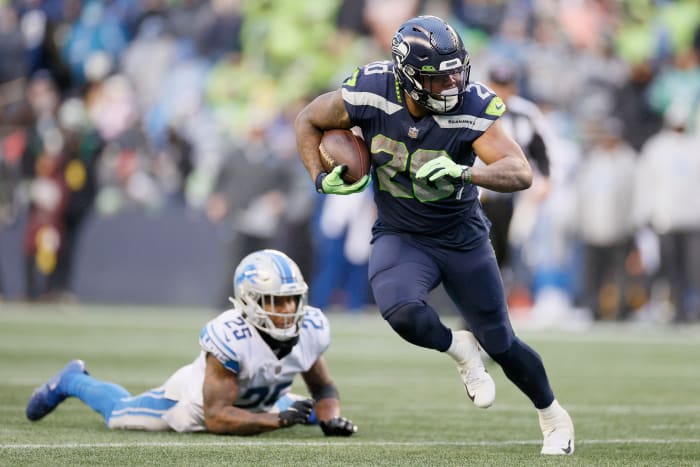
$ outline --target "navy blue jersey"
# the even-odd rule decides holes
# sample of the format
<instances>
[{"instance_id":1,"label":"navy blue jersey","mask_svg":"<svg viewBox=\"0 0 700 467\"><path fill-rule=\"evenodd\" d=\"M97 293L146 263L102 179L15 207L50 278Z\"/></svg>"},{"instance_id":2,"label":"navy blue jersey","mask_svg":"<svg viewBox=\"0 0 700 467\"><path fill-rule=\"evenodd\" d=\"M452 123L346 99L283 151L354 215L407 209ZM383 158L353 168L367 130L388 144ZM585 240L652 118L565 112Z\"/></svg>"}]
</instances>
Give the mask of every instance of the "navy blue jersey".
<instances>
[{"instance_id":1,"label":"navy blue jersey","mask_svg":"<svg viewBox=\"0 0 700 467\"><path fill-rule=\"evenodd\" d=\"M417 120L409 114L394 75L392 61L372 62L359 68L342 85L342 95L352 123L360 128L371 152L375 200L378 211L378 219L373 230L375 237L385 232L408 233L421 242L456 248L471 248L488 237L489 223L482 211L478 199L477 187L470 185L462 186L461 181L444 177L434 182L416 179L415 173L425 162L445 154L459 164L472 166L476 156L471 145L506 110L502 100L483 84L476 82L469 83L461 106L451 114L431 114Z\"/></svg>"}]
</instances>

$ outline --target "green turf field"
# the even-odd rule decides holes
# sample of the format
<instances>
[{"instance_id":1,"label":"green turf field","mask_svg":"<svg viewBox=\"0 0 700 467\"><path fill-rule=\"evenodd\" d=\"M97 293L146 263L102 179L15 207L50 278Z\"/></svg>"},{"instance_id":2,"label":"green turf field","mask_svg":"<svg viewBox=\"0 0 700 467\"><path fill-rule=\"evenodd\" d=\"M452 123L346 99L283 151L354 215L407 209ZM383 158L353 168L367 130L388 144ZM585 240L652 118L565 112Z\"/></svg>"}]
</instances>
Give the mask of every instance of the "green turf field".
<instances>
[{"instance_id":1,"label":"green turf field","mask_svg":"<svg viewBox=\"0 0 700 467\"><path fill-rule=\"evenodd\" d=\"M586 332L530 331L524 329L519 332L543 357L558 398L569 411L577 427L576 454L566 458L545 458L539 455L541 438L536 415L529 402L507 381L498 367L489 364L497 385L497 403L488 410L477 409L469 401L449 357L404 343L376 316L331 315L333 341L327 357L342 398L344 414L359 425L358 435L344 439L324 438L319 428L299 426L254 437L226 437L204 434L109 432L99 416L76 400L68 400L44 420L31 424L23 414L30 392L73 358L83 358L94 376L118 382L134 393L160 385L171 372L197 356L199 330L214 311L85 306L21 306L0 303L0 465L278 465L418 465L494 465L687 466L700 464L700 328L620 326L597 327ZM295 383L295 392L304 393L304 387Z\"/></svg>"}]
</instances>

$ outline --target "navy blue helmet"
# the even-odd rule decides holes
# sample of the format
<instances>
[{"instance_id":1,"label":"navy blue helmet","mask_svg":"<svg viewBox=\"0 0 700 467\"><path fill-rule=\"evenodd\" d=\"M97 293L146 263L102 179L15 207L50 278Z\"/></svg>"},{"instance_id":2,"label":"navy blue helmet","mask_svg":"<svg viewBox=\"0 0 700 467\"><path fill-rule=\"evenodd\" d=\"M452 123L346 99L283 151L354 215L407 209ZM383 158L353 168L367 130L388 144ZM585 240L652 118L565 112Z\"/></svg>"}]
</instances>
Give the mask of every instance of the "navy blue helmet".
<instances>
[{"instance_id":1,"label":"navy blue helmet","mask_svg":"<svg viewBox=\"0 0 700 467\"><path fill-rule=\"evenodd\" d=\"M434 16L418 16L407 21L399 27L392 40L392 57L395 65L394 70L400 87L406 91L410 97L421 105L436 113L447 113L457 109L461 103L468 83L470 68L470 57L460 37L452 27L443 20Z\"/></svg>"}]
</instances>

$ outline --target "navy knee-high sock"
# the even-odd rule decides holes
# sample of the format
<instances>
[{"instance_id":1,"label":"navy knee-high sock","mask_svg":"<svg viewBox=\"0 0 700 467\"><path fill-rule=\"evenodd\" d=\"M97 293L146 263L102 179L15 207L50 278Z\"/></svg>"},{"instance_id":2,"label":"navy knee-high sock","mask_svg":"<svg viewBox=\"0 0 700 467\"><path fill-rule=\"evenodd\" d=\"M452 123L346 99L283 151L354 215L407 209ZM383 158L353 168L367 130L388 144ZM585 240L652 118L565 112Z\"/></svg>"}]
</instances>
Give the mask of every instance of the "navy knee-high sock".
<instances>
[{"instance_id":1,"label":"navy knee-high sock","mask_svg":"<svg viewBox=\"0 0 700 467\"><path fill-rule=\"evenodd\" d=\"M501 366L505 374L533 403L538 410L548 407L555 400L541 357L533 349L516 337L508 351L490 356Z\"/></svg>"}]
</instances>

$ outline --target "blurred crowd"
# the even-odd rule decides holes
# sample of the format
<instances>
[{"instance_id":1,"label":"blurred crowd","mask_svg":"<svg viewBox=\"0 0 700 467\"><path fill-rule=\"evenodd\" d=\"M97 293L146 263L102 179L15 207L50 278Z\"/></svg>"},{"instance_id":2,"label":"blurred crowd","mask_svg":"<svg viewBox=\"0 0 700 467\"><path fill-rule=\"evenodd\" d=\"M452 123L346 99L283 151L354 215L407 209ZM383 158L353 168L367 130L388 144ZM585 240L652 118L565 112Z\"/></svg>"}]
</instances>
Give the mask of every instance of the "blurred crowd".
<instances>
[{"instance_id":1,"label":"blurred crowd","mask_svg":"<svg viewBox=\"0 0 700 467\"><path fill-rule=\"evenodd\" d=\"M264 246L283 249L297 260L312 286L311 304L359 311L372 302L366 279L368 229L375 214L370 196L318 196L297 158L292 124L298 108L317 94L338 87L357 65L389 57L390 37L404 20L421 13L443 16L459 30L472 57L472 79L486 81L490 66L506 62L517 70L519 94L539 104L550 130L547 139L551 169L546 196L518 195L510 240L517 257L503 269L512 309L540 319L565 320L569 309L581 309L591 319L632 319L694 321L700 317L700 4L695 0L266 0L0 0L0 231L25 214L28 218L23 247L28 300L60 296L70 291L71 260L85 215L109 216L129 207L155 211L170 203L180 203L233 230L244 239L241 255Z\"/></svg>"}]
</instances>

